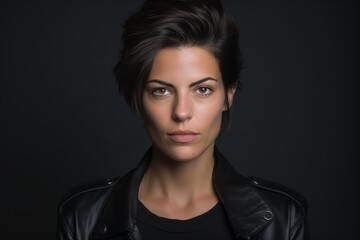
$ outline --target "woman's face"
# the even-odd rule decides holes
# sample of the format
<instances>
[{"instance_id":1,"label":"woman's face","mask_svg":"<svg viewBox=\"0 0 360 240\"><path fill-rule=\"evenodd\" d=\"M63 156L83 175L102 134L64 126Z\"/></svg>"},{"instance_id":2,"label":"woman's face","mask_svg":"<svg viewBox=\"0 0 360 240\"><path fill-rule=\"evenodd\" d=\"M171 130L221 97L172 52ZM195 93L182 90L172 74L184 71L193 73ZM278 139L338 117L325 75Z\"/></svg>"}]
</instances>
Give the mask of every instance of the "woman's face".
<instances>
[{"instance_id":1,"label":"woman's face","mask_svg":"<svg viewBox=\"0 0 360 240\"><path fill-rule=\"evenodd\" d=\"M152 142L157 151L174 160L179 161L184 161L193 159L199 157L205 153L212 153L215 141L220 129L222 116L222 112L226 109L224 88L220 70L217 61L212 54L203 48L197 47L180 47L178 48L165 48L159 51L155 57L153 63L143 94L143 101L145 116L145 127ZM227 92L230 105L231 104L235 88L234 87Z\"/></svg>"}]
</instances>

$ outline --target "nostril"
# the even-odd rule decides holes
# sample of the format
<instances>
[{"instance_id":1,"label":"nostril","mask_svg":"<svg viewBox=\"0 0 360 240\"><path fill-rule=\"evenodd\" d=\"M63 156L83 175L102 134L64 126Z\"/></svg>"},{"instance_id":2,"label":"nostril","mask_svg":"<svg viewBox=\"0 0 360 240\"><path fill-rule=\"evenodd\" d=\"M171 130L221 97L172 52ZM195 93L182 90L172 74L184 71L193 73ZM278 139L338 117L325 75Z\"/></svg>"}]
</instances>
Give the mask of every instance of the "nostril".
<instances>
[{"instance_id":1,"label":"nostril","mask_svg":"<svg viewBox=\"0 0 360 240\"><path fill-rule=\"evenodd\" d=\"M191 119L192 115L191 105L189 101L185 97L183 98L178 100L175 105L173 111L173 119L180 122L185 121L189 119Z\"/></svg>"},{"instance_id":2,"label":"nostril","mask_svg":"<svg viewBox=\"0 0 360 240\"><path fill-rule=\"evenodd\" d=\"M190 112L186 111L181 111L183 112L178 111L176 112L174 112L173 117L173 119L180 122L185 121L191 119L191 115Z\"/></svg>"}]
</instances>

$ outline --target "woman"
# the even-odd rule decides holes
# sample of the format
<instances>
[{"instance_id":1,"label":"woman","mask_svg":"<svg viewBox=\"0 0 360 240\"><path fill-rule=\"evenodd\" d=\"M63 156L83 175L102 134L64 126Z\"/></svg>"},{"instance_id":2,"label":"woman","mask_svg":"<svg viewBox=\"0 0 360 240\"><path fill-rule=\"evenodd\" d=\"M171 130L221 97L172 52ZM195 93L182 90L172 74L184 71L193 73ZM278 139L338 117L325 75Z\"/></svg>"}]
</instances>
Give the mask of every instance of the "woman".
<instances>
[{"instance_id":1,"label":"woman","mask_svg":"<svg viewBox=\"0 0 360 240\"><path fill-rule=\"evenodd\" d=\"M238 45L238 32L235 24L224 12L220 1L210 0L147 0L141 9L130 17L124 26L123 41L123 48L120 61L114 69L121 91L131 108L139 115L152 142L152 146L135 169L122 177L82 187L69 194L59 207L59 215L57 239L258 239L271 240L294 239L307 239L306 205L301 196L284 187L261 180L247 179L238 174L215 147L215 141L220 132L228 127L230 109L235 94L240 85L238 78L241 67L240 52Z\"/></svg>"}]
</instances>

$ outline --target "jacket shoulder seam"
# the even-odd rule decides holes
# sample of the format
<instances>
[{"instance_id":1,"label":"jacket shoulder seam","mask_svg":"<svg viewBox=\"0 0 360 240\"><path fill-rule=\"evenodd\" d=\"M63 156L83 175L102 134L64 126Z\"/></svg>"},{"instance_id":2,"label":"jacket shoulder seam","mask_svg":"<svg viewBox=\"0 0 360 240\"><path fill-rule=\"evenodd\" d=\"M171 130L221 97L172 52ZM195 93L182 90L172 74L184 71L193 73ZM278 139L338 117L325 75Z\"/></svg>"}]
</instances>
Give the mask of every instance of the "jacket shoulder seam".
<instances>
[{"instance_id":1,"label":"jacket shoulder seam","mask_svg":"<svg viewBox=\"0 0 360 240\"><path fill-rule=\"evenodd\" d=\"M106 179L104 183L105 185L95 187L91 187L92 184L95 184L94 185L99 182L96 181L91 184L83 184L79 186L73 188L61 201L59 207L59 213L63 212L62 211L63 206L71 200L85 193L91 192L93 191L100 190L112 187L115 181L110 181L110 179Z\"/></svg>"},{"instance_id":2,"label":"jacket shoulder seam","mask_svg":"<svg viewBox=\"0 0 360 240\"><path fill-rule=\"evenodd\" d=\"M306 211L307 207L307 202L306 200L301 194L294 190L290 188L283 185L256 177L249 177L248 179L258 188L274 192L279 193L285 196L295 202L301 209L303 213L302 217Z\"/></svg>"}]
</instances>

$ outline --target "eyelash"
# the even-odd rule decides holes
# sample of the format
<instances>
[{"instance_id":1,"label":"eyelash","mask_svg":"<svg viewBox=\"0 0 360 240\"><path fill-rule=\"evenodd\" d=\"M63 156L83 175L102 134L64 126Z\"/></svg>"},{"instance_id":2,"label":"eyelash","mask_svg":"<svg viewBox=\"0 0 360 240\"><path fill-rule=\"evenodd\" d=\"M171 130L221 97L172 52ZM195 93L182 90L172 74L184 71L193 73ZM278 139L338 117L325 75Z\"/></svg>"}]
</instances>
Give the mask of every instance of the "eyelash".
<instances>
[{"instance_id":1,"label":"eyelash","mask_svg":"<svg viewBox=\"0 0 360 240\"><path fill-rule=\"evenodd\" d=\"M196 89L196 93L197 92L201 89L204 90L205 88L206 93L199 93L202 95L207 96L212 94L213 93L213 89L208 87L200 87Z\"/></svg>"},{"instance_id":2,"label":"eyelash","mask_svg":"<svg viewBox=\"0 0 360 240\"><path fill-rule=\"evenodd\" d=\"M156 96L164 96L169 94L164 94L158 92L163 90L168 92L171 93L168 89L164 88L156 88L152 90L151 93Z\"/></svg>"},{"instance_id":3,"label":"eyelash","mask_svg":"<svg viewBox=\"0 0 360 240\"><path fill-rule=\"evenodd\" d=\"M172 92L165 88L156 88L152 90L151 93L156 96L165 96L171 93ZM198 87L195 92L201 94L199 95L207 96L212 94L213 93L213 89L209 87ZM205 90L205 93L200 93L199 90ZM160 91L164 91L163 92L162 94ZM164 92L167 92L166 95Z\"/></svg>"}]
</instances>

